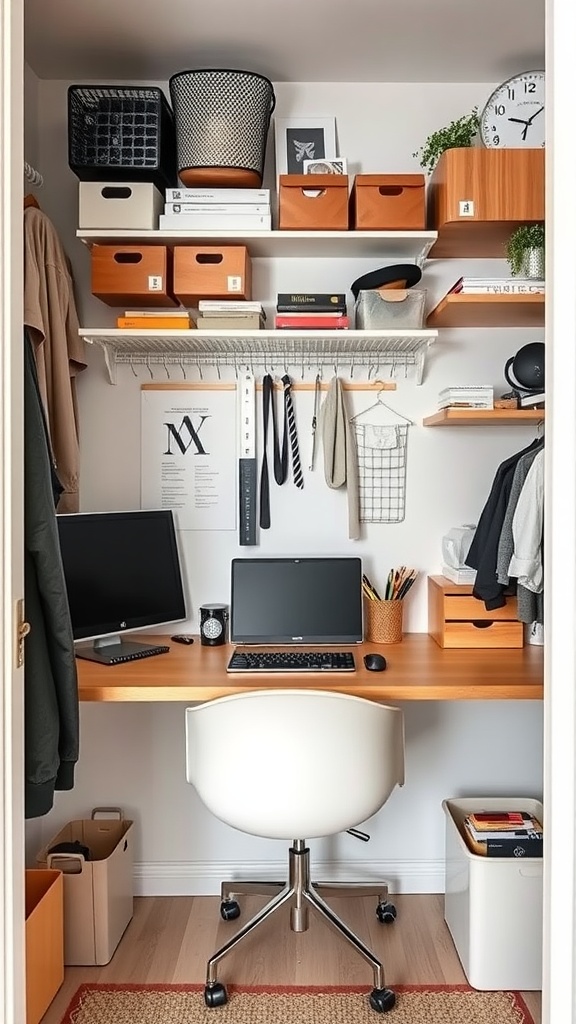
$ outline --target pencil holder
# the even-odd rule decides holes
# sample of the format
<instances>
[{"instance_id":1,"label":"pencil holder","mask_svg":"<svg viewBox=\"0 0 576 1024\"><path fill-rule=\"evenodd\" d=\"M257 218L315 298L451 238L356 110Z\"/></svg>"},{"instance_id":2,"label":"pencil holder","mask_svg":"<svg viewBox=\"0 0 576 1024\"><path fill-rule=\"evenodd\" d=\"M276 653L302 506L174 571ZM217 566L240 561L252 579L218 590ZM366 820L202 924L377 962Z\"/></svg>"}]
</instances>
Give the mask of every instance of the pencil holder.
<instances>
[{"instance_id":1,"label":"pencil holder","mask_svg":"<svg viewBox=\"0 0 576 1024\"><path fill-rule=\"evenodd\" d=\"M403 612L403 600L374 600L364 599L364 609L365 639L372 642L384 644L401 642L403 636L402 620Z\"/></svg>"}]
</instances>

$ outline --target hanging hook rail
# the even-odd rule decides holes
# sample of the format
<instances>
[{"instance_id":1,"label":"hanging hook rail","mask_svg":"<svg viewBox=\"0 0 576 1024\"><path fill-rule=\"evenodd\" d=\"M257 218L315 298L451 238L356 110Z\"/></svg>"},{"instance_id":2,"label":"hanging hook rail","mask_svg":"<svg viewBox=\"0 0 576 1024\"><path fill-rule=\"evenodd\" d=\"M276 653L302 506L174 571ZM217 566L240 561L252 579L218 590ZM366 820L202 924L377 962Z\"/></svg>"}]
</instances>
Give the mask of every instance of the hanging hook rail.
<instances>
[{"instance_id":1,"label":"hanging hook rail","mask_svg":"<svg viewBox=\"0 0 576 1024\"><path fill-rule=\"evenodd\" d=\"M353 358L354 366L415 366L417 383L421 383L427 347L437 338L437 330L387 332L383 331L311 331L306 333L282 331L207 333L197 331L148 334L105 329L81 329L80 333L89 342L99 344L104 350L110 381L115 382L115 364L172 365L210 365L214 366L246 364L253 366L299 366L303 363L317 367L346 365Z\"/></svg>"}]
</instances>

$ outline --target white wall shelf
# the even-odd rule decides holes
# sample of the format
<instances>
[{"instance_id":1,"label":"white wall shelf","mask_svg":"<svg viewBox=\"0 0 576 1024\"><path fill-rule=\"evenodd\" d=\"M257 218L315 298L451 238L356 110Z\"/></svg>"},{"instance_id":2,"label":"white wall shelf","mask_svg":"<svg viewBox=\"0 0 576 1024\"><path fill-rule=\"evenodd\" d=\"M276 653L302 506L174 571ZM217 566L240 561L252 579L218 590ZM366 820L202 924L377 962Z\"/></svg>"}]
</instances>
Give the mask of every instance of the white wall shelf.
<instances>
[{"instance_id":1,"label":"white wall shelf","mask_svg":"<svg viewBox=\"0 0 576 1024\"><path fill-rule=\"evenodd\" d=\"M341 364L373 368L375 376L381 375L384 367L390 368L392 375L398 367L407 368L413 365L418 385L422 382L426 352L437 336L437 330L405 331L334 330L330 331L207 331L91 329L83 328L79 333L86 341L100 345L104 351L110 383L116 383L116 364L163 365L169 373L169 366L179 367L185 375L185 366L220 365L269 367L301 364L302 368Z\"/></svg>"},{"instance_id":2,"label":"white wall shelf","mask_svg":"<svg viewBox=\"0 0 576 1024\"><path fill-rule=\"evenodd\" d=\"M80 229L76 236L88 245L97 244L119 245L124 244L157 244L169 246L204 243L233 245L246 244L252 258L266 257L323 258L366 258L414 260L419 266L426 258L428 253L438 236L436 231L413 232L409 231L256 231L205 231L193 233L190 229L181 231Z\"/></svg>"}]
</instances>

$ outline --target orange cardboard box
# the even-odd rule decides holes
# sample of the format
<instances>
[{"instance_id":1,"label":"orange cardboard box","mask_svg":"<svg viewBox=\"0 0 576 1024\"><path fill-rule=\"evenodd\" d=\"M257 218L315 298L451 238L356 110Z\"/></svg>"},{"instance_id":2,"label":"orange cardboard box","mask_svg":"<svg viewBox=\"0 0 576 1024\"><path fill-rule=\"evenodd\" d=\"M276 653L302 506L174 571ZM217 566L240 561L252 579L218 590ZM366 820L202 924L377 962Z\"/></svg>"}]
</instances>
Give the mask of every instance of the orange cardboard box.
<instances>
[{"instance_id":1,"label":"orange cardboard box","mask_svg":"<svg viewBox=\"0 0 576 1024\"><path fill-rule=\"evenodd\" d=\"M246 246L174 246L174 294L185 305L194 305L201 299L251 299L251 260Z\"/></svg>"},{"instance_id":2,"label":"orange cardboard box","mask_svg":"<svg viewBox=\"0 0 576 1024\"><path fill-rule=\"evenodd\" d=\"M134 303L147 307L178 305L173 297L172 280L172 253L166 246L120 246L94 245L91 250L91 290L94 295L110 306L123 306Z\"/></svg>"},{"instance_id":3,"label":"orange cardboard box","mask_svg":"<svg viewBox=\"0 0 576 1024\"><path fill-rule=\"evenodd\" d=\"M424 230L426 224L425 179L424 174L359 174L355 176L350 199L350 213L351 225L357 230Z\"/></svg>"},{"instance_id":4,"label":"orange cardboard box","mask_svg":"<svg viewBox=\"0 0 576 1024\"><path fill-rule=\"evenodd\" d=\"M64 981L63 883L62 871L57 870L30 869L25 871L25 892L26 1020L27 1024L38 1024Z\"/></svg>"},{"instance_id":5,"label":"orange cardboard box","mask_svg":"<svg viewBox=\"0 0 576 1024\"><path fill-rule=\"evenodd\" d=\"M335 174L319 175L279 175L279 228L287 230L348 230L348 176Z\"/></svg>"}]
</instances>

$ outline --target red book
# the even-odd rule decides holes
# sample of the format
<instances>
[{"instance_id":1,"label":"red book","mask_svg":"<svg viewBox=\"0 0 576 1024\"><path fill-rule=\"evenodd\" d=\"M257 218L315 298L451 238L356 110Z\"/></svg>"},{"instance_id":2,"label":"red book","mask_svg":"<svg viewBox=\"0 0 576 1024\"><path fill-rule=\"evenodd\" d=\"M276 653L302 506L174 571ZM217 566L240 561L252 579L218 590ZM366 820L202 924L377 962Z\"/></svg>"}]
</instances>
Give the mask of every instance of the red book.
<instances>
[{"instance_id":1,"label":"red book","mask_svg":"<svg viewBox=\"0 0 576 1024\"><path fill-rule=\"evenodd\" d=\"M305 316L301 315L293 317L289 314L279 314L275 316L275 327L278 329L288 329L303 330L318 329L327 330L338 329L345 329L349 327L349 317L345 315L336 317L332 316L324 316L321 314L310 314L310 316Z\"/></svg>"}]
</instances>

